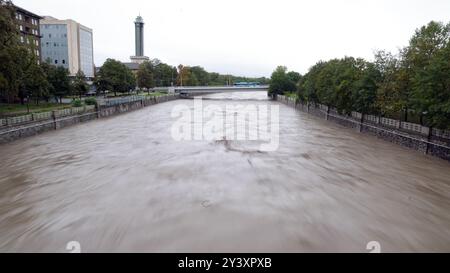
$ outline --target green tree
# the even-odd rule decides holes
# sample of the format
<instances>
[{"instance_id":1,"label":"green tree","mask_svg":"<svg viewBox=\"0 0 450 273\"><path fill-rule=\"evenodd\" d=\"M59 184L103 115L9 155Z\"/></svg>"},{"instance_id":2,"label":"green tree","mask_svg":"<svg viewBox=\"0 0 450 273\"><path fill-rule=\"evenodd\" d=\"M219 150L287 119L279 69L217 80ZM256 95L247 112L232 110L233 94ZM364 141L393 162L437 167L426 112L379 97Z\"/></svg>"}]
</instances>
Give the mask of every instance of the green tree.
<instances>
[{"instance_id":1,"label":"green tree","mask_svg":"<svg viewBox=\"0 0 450 273\"><path fill-rule=\"evenodd\" d=\"M15 8L11 1L4 0L0 0L0 91L0 95L9 102L13 102L19 91L20 85L20 81L23 77L22 65L17 65L17 61L21 58L22 51L18 41L19 39L19 33L15 21Z\"/></svg>"},{"instance_id":2,"label":"green tree","mask_svg":"<svg viewBox=\"0 0 450 273\"><path fill-rule=\"evenodd\" d=\"M42 98L48 99L49 96L50 84L48 81L47 76L42 68L38 63L36 58L33 53L31 58L30 56L30 64L24 75L24 79L22 82L23 90L26 90L26 94L27 98L34 100L37 105L39 102Z\"/></svg>"},{"instance_id":3,"label":"green tree","mask_svg":"<svg viewBox=\"0 0 450 273\"><path fill-rule=\"evenodd\" d=\"M295 82L289 77L287 72L287 68L283 66L278 66L274 72L273 72L271 77L269 91L269 95L272 95L283 94L286 92L295 92L297 88Z\"/></svg>"},{"instance_id":4,"label":"green tree","mask_svg":"<svg viewBox=\"0 0 450 273\"><path fill-rule=\"evenodd\" d=\"M47 79L51 87L50 88L51 94L62 104L62 98L71 94L72 89L70 77L69 78L70 73L69 70L61 66L56 67L50 64L46 67L47 71Z\"/></svg>"},{"instance_id":5,"label":"green tree","mask_svg":"<svg viewBox=\"0 0 450 273\"><path fill-rule=\"evenodd\" d=\"M76 75L73 81L72 86L73 84L73 89L75 92L79 97L81 99L83 95L84 95L88 92L89 88L88 84L87 83L86 77L83 71L79 70Z\"/></svg>"},{"instance_id":6,"label":"green tree","mask_svg":"<svg viewBox=\"0 0 450 273\"><path fill-rule=\"evenodd\" d=\"M408 91L404 89L408 84L409 81L404 64L401 60L401 56L395 56L388 52L380 51L375 54L375 65L380 73L380 79L378 82L377 96L376 103L382 114L391 114L399 112L406 108L408 101Z\"/></svg>"},{"instance_id":7,"label":"green tree","mask_svg":"<svg viewBox=\"0 0 450 273\"><path fill-rule=\"evenodd\" d=\"M155 85L159 87L163 87L172 86L175 82L177 78L177 68L164 63L163 63L157 59L153 59L155 60L152 60L153 70L153 74Z\"/></svg>"},{"instance_id":8,"label":"green tree","mask_svg":"<svg viewBox=\"0 0 450 273\"><path fill-rule=\"evenodd\" d=\"M192 71L190 67L185 67L185 68L188 72L187 74L189 75L187 80L186 83L187 86L199 86L200 84L196 74L192 73Z\"/></svg>"},{"instance_id":9,"label":"green tree","mask_svg":"<svg viewBox=\"0 0 450 273\"><path fill-rule=\"evenodd\" d=\"M426 118L430 126L435 126L441 128L450 128L450 23L446 25L445 24L431 21L428 25L417 30L411 41L405 55L410 66L412 87L411 98L411 105L417 113Z\"/></svg>"},{"instance_id":10,"label":"green tree","mask_svg":"<svg viewBox=\"0 0 450 273\"><path fill-rule=\"evenodd\" d=\"M359 111L363 113L372 113L377 111L376 104L377 84L380 79L380 73L375 65L362 59L356 59L351 57L347 57L342 59L335 59L325 62L320 61L314 66L300 80L298 86L298 95L300 99L335 107L340 112L350 113L352 111Z\"/></svg>"},{"instance_id":11,"label":"green tree","mask_svg":"<svg viewBox=\"0 0 450 273\"><path fill-rule=\"evenodd\" d=\"M351 108L354 110L366 114L378 114L379 110L376 104L377 96L378 84L381 79L381 75L380 71L376 67L374 63L364 62L360 68L361 69L360 74L354 85L352 96L353 107Z\"/></svg>"},{"instance_id":12,"label":"green tree","mask_svg":"<svg viewBox=\"0 0 450 273\"><path fill-rule=\"evenodd\" d=\"M319 103L319 99L317 95L318 83L318 79L319 75L322 70L326 65L326 62L320 61L310 68L307 74L302 77L298 85L298 97L302 100L315 103Z\"/></svg>"},{"instance_id":13,"label":"green tree","mask_svg":"<svg viewBox=\"0 0 450 273\"><path fill-rule=\"evenodd\" d=\"M292 72L288 72L287 75L288 79L293 82L293 83L298 84L301 79L301 74L297 72L291 71Z\"/></svg>"},{"instance_id":14,"label":"green tree","mask_svg":"<svg viewBox=\"0 0 450 273\"><path fill-rule=\"evenodd\" d=\"M177 86L184 86L189 85L190 77L191 77L189 67L184 66L180 64L178 67L177 82Z\"/></svg>"},{"instance_id":15,"label":"green tree","mask_svg":"<svg viewBox=\"0 0 450 273\"><path fill-rule=\"evenodd\" d=\"M139 69L137 73L137 84L139 88L144 88L149 89L155 87L154 81L153 70L154 70L153 65L151 62L143 62L139 67Z\"/></svg>"},{"instance_id":16,"label":"green tree","mask_svg":"<svg viewBox=\"0 0 450 273\"><path fill-rule=\"evenodd\" d=\"M131 70L119 61L112 59L107 59L103 66L101 67L97 76L96 85L100 91L112 91L116 96L118 92L128 92L136 87L136 82L135 78Z\"/></svg>"},{"instance_id":17,"label":"green tree","mask_svg":"<svg viewBox=\"0 0 450 273\"><path fill-rule=\"evenodd\" d=\"M201 86L205 86L209 85L209 81L210 81L209 77L209 73L202 67L198 66L193 66L195 67L190 67L190 72L193 78L191 84L189 85L194 86L198 85Z\"/></svg>"}]
</instances>

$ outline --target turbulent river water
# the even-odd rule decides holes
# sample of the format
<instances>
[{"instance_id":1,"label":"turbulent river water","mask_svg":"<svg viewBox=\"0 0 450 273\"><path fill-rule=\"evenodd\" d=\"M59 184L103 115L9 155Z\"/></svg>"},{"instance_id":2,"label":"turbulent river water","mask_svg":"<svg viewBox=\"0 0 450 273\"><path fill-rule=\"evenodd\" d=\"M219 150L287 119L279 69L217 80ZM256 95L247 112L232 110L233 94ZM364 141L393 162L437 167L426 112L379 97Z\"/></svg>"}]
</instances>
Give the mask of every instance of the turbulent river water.
<instances>
[{"instance_id":1,"label":"turbulent river water","mask_svg":"<svg viewBox=\"0 0 450 273\"><path fill-rule=\"evenodd\" d=\"M450 166L448 162L424 155L309 115L269 100L264 92L208 95L203 105L279 105L280 121L280 145L277 151L259 152L250 141L175 141L170 132L176 119L170 115L174 107L181 104L192 107L194 100L179 100L156 105L122 115L81 124L61 130L46 133L0 146L0 252L67 252L66 245L69 241L79 241L82 252L176 252L366 252L368 242L379 241L382 252L450 251Z\"/></svg>"}]
</instances>

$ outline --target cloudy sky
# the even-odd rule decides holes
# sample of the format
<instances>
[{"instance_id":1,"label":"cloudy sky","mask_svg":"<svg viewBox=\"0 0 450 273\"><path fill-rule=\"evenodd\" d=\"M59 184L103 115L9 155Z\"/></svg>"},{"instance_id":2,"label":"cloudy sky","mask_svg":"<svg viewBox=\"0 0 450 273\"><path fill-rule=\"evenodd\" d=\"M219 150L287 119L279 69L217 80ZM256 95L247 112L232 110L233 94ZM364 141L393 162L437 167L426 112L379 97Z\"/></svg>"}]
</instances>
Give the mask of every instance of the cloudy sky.
<instances>
[{"instance_id":1,"label":"cloudy sky","mask_svg":"<svg viewBox=\"0 0 450 273\"><path fill-rule=\"evenodd\" d=\"M444 0L254 0L128 0L124 1L112 0L15 0L14 3L39 15L50 15L59 19L73 19L94 30L94 48L95 62L98 67L108 58L113 58L123 61L129 61L129 56L134 55L134 18L141 13L146 23L145 34L145 54L152 58L157 58L172 65L200 65L211 71L247 76L269 76L277 65L285 65L290 69L303 73L318 60L326 60L337 57L350 56L372 59L374 50L383 49L394 51L406 45L415 29L433 20L446 22L450 21L450 0Z\"/></svg>"}]
</instances>

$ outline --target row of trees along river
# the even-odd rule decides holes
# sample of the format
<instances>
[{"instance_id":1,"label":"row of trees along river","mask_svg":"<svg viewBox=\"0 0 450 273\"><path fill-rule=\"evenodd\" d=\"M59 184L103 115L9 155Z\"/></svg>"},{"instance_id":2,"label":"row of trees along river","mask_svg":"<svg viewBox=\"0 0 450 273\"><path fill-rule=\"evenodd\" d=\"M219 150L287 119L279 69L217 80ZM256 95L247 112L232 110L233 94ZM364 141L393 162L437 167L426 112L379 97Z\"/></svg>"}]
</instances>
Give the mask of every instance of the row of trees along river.
<instances>
[{"instance_id":1,"label":"row of trees along river","mask_svg":"<svg viewBox=\"0 0 450 273\"><path fill-rule=\"evenodd\" d=\"M432 22L416 30L408 45L395 54L384 51L377 51L372 62L360 58L348 57L326 61L320 61L310 68L306 75L300 76L294 72L288 73L285 67L279 66L272 75L270 93L291 95L302 101L325 104L337 108L340 113L348 113L356 111L366 114L373 114L380 115L444 129L450 129L450 23Z\"/></svg>"}]
</instances>

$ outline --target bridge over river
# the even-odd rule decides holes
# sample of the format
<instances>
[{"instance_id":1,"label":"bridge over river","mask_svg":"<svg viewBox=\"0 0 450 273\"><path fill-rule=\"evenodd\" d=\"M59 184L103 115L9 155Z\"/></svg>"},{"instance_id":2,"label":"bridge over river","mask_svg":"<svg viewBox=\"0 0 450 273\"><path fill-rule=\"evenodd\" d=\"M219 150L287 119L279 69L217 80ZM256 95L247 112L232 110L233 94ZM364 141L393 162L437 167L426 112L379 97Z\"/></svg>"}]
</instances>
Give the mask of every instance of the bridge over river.
<instances>
[{"instance_id":1,"label":"bridge over river","mask_svg":"<svg viewBox=\"0 0 450 273\"><path fill-rule=\"evenodd\" d=\"M304 252L311 251L366 252L368 242L379 241L383 252L398 251L450 251L450 170L448 162L413 151L305 114L268 99L266 92L248 92L205 95L204 107L215 105L219 112L226 106L279 106L279 148L275 151L259 151L253 141L216 140L176 141L170 131L179 118L172 115L173 108L182 106L191 110L196 100L177 100L152 106L110 118L100 119L6 144L0 147L0 251L36 251L65 252L68 241L79 241L83 252L109 251L168 252L174 251L199 252ZM194 120L186 119L185 124L194 126Z\"/></svg>"},{"instance_id":2,"label":"bridge over river","mask_svg":"<svg viewBox=\"0 0 450 273\"><path fill-rule=\"evenodd\" d=\"M268 92L270 86L266 85L257 85L253 86L211 86L189 87L174 87L171 92L179 93L185 95L190 95L203 94L207 93L210 94L217 93L240 92Z\"/></svg>"}]
</instances>

